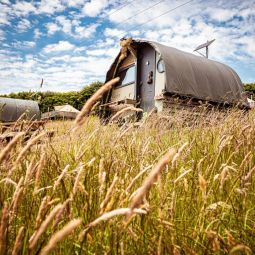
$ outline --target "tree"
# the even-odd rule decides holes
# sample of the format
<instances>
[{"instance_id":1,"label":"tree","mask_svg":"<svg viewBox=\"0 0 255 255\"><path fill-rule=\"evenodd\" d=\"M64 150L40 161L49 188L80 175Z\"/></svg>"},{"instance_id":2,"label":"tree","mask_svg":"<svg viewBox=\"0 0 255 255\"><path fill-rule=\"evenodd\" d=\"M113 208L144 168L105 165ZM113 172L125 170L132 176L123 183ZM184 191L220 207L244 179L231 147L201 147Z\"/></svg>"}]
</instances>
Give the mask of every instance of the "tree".
<instances>
[{"instance_id":1,"label":"tree","mask_svg":"<svg viewBox=\"0 0 255 255\"><path fill-rule=\"evenodd\" d=\"M251 83L249 84L244 84L244 88L246 92L247 90L248 94L255 96L255 83Z\"/></svg>"},{"instance_id":2,"label":"tree","mask_svg":"<svg viewBox=\"0 0 255 255\"><path fill-rule=\"evenodd\" d=\"M41 112L46 112L54 110L54 106L69 104L76 108L80 110L91 95L92 95L102 86L102 82L96 81L98 82L94 82L89 85L85 86L81 91L77 92L49 92L51 91L45 92L26 92L12 93L8 95L2 95L5 97L13 98L18 99L33 100L38 101Z\"/></svg>"}]
</instances>

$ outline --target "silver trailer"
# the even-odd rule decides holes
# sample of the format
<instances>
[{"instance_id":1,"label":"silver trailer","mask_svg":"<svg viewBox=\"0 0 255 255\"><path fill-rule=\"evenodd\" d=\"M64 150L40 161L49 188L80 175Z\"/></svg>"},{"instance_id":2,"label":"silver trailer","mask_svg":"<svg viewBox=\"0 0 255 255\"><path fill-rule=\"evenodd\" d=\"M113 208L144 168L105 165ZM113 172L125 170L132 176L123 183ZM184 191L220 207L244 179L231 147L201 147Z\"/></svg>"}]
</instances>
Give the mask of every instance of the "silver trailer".
<instances>
[{"instance_id":1,"label":"silver trailer","mask_svg":"<svg viewBox=\"0 0 255 255\"><path fill-rule=\"evenodd\" d=\"M0 97L0 122L5 122L3 123L10 122L14 122L18 120L20 116L24 114L24 118L28 120L40 120L41 116L41 115L38 103L34 101L30 100L13 99Z\"/></svg>"}]
</instances>

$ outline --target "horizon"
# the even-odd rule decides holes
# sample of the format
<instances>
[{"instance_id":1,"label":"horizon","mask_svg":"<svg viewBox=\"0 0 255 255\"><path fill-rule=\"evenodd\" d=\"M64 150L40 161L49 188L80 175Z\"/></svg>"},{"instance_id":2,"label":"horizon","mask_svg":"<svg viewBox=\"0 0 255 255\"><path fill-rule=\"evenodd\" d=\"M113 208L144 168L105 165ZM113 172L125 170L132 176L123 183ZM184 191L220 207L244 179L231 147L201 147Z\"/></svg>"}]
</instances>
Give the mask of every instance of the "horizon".
<instances>
[{"instance_id":1,"label":"horizon","mask_svg":"<svg viewBox=\"0 0 255 255\"><path fill-rule=\"evenodd\" d=\"M199 56L199 54L192 52L197 46L211 39L217 39L209 48L209 58L227 64L237 72L243 83L255 83L255 49L254 40L255 0L241 2L236 0L218 2L201 0L186 1L182 0L142 1L94 0L85 2L81 0L25 1L0 0L0 40L1 44L0 55L0 94L34 91L68 92L81 90L84 86L96 81L104 81L106 72L120 50L119 41L123 36L153 40ZM42 88L39 87L43 77L44 81ZM171 11L164 15L167 10Z\"/></svg>"}]
</instances>

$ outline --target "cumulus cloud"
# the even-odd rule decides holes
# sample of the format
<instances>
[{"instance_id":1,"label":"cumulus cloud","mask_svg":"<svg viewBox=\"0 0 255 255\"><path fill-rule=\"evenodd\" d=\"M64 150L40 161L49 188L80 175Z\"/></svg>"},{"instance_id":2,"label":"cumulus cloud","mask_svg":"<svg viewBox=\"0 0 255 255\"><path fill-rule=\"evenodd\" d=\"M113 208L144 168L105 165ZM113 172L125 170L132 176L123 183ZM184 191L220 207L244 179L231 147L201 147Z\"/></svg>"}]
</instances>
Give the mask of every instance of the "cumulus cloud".
<instances>
[{"instance_id":1,"label":"cumulus cloud","mask_svg":"<svg viewBox=\"0 0 255 255\"><path fill-rule=\"evenodd\" d=\"M78 38L89 38L95 33L98 26L98 24L91 24L93 25L85 26L79 26L75 27L75 32L74 36Z\"/></svg>"},{"instance_id":2,"label":"cumulus cloud","mask_svg":"<svg viewBox=\"0 0 255 255\"><path fill-rule=\"evenodd\" d=\"M58 25L62 27L62 31L67 34L71 34L72 32L72 22L68 19L64 17L66 16L60 15L62 16L58 16L56 19L56 20L58 23Z\"/></svg>"},{"instance_id":3,"label":"cumulus cloud","mask_svg":"<svg viewBox=\"0 0 255 255\"><path fill-rule=\"evenodd\" d=\"M17 25L17 32L24 32L28 30L31 26L31 22L27 19L23 19L19 21Z\"/></svg>"},{"instance_id":4,"label":"cumulus cloud","mask_svg":"<svg viewBox=\"0 0 255 255\"><path fill-rule=\"evenodd\" d=\"M152 40L193 53L194 48L207 40L217 39L210 47L209 57L228 64L234 67L245 81L254 81L255 66L254 62L255 54L254 34L255 10L255 0L243 1L238 0L224 1L214 1L196 0L161 17L157 17L168 10L172 9L185 2L184 0L179 1L165 0L154 8L139 14L134 15L154 4L154 0L139 0L126 5L118 11L118 9L124 2L117 0L93 0L89 1L77 0L26 1L22 0L12 4L6 0L0 2L0 38L2 47L0 51L0 86L0 93L7 91L38 89L42 77L45 79L45 90L58 90L62 91L77 90L94 80L104 80L104 75L115 57L119 51L119 40L123 35ZM31 38L23 40L9 42L5 40L5 28L11 29L11 21L25 30L30 28L23 20L29 20L33 27L31 34L35 40L41 39L37 46ZM45 23L40 24L35 17L35 13L39 19L44 18ZM17 81L25 86L16 87Z\"/></svg>"},{"instance_id":5,"label":"cumulus cloud","mask_svg":"<svg viewBox=\"0 0 255 255\"><path fill-rule=\"evenodd\" d=\"M13 47L18 49L31 48L35 47L36 43L33 41L17 41L12 44Z\"/></svg>"},{"instance_id":6,"label":"cumulus cloud","mask_svg":"<svg viewBox=\"0 0 255 255\"><path fill-rule=\"evenodd\" d=\"M66 51L70 51L74 49L75 47L75 46L67 41L61 41L55 44L51 44L46 46L43 50L43 52L48 54L51 53L62 52Z\"/></svg>"},{"instance_id":7,"label":"cumulus cloud","mask_svg":"<svg viewBox=\"0 0 255 255\"><path fill-rule=\"evenodd\" d=\"M27 15L32 12L35 12L36 10L35 6L31 3L26 1L19 1L13 5L13 9L14 13L18 16L23 16Z\"/></svg>"},{"instance_id":8,"label":"cumulus cloud","mask_svg":"<svg viewBox=\"0 0 255 255\"><path fill-rule=\"evenodd\" d=\"M47 23L46 26L48 35L52 35L56 32L62 29L56 24L51 22L52 23Z\"/></svg>"},{"instance_id":9,"label":"cumulus cloud","mask_svg":"<svg viewBox=\"0 0 255 255\"><path fill-rule=\"evenodd\" d=\"M64 11L66 7L64 6L60 0L49 0L51 1L45 0L41 0L41 2L40 2L36 12L38 14L55 14L53 13Z\"/></svg>"},{"instance_id":10,"label":"cumulus cloud","mask_svg":"<svg viewBox=\"0 0 255 255\"><path fill-rule=\"evenodd\" d=\"M98 15L106 6L107 8L108 2L107 0L90 0L89 2L85 3L85 4L82 10L82 13L90 17L94 17Z\"/></svg>"},{"instance_id":11,"label":"cumulus cloud","mask_svg":"<svg viewBox=\"0 0 255 255\"><path fill-rule=\"evenodd\" d=\"M5 4L0 2L0 10L1 8L0 17L0 25L9 25L10 23L9 19L10 19L9 15L7 14L10 13L11 9L8 5Z\"/></svg>"},{"instance_id":12,"label":"cumulus cloud","mask_svg":"<svg viewBox=\"0 0 255 255\"><path fill-rule=\"evenodd\" d=\"M35 29L34 30L34 39L36 39L36 40L40 38L41 37L43 33L37 28Z\"/></svg>"}]
</instances>

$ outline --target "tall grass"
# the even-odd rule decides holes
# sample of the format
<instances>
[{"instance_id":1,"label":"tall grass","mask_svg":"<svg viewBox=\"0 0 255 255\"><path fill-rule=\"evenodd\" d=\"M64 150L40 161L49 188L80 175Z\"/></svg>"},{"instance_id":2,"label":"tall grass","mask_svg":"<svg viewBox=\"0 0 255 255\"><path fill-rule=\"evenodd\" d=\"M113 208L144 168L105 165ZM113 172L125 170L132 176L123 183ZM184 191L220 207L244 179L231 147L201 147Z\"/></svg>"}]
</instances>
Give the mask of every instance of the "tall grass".
<instances>
[{"instance_id":1,"label":"tall grass","mask_svg":"<svg viewBox=\"0 0 255 255\"><path fill-rule=\"evenodd\" d=\"M251 254L255 252L255 181L254 177L255 167L255 114L231 111L225 114L211 113L205 117L189 118L188 123L180 112L166 118L156 117L152 115L139 126L130 124L118 127L113 124L104 127L96 117L88 117L86 123L73 133L73 122L54 122L47 125L46 130L55 131L55 136L50 139L45 133L37 134L28 141L24 141L21 134L10 144L1 144L0 180L0 254L172 254Z\"/></svg>"}]
</instances>

